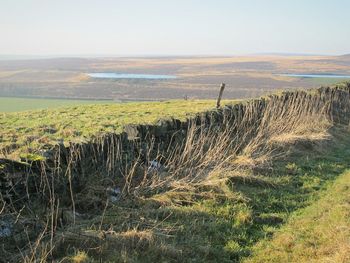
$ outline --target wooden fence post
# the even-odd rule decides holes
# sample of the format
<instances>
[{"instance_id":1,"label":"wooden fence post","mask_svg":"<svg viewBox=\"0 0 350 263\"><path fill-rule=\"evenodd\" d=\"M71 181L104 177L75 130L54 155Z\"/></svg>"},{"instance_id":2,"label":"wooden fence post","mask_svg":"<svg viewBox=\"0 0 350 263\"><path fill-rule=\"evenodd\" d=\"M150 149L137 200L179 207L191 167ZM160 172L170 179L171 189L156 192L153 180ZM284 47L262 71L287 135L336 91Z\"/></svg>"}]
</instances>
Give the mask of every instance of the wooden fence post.
<instances>
[{"instance_id":1,"label":"wooden fence post","mask_svg":"<svg viewBox=\"0 0 350 263\"><path fill-rule=\"evenodd\" d=\"M215 107L219 108L220 107L220 103L222 96L225 86L225 83L222 83L220 89L219 95L217 101L217 106Z\"/></svg>"}]
</instances>

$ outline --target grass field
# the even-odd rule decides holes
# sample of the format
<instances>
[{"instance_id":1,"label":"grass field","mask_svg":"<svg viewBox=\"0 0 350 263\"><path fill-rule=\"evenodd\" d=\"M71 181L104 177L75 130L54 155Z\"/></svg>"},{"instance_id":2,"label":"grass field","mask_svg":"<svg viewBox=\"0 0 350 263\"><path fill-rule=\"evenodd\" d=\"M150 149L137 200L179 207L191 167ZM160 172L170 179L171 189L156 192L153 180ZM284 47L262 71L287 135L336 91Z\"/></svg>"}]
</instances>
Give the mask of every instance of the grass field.
<instances>
[{"instance_id":1,"label":"grass field","mask_svg":"<svg viewBox=\"0 0 350 263\"><path fill-rule=\"evenodd\" d=\"M323 86L331 85L342 82L348 81L350 79L343 78L345 79L329 78L311 78L309 81L316 85L320 86L325 85Z\"/></svg>"},{"instance_id":2,"label":"grass field","mask_svg":"<svg viewBox=\"0 0 350 263\"><path fill-rule=\"evenodd\" d=\"M49 109L61 107L73 106L77 105L94 104L107 104L114 103L113 101L101 100L85 100L63 99L47 99L25 98L1 97L0 98L0 114L3 112L15 112L32 110L41 109Z\"/></svg>"},{"instance_id":3,"label":"grass field","mask_svg":"<svg viewBox=\"0 0 350 263\"><path fill-rule=\"evenodd\" d=\"M173 117L180 119L184 119L195 113L201 112L215 107L215 100L182 100L180 101L138 103L124 103L85 105L80 105L50 109L29 111L8 113L0 113L0 125L2 128L0 135L0 157L3 155L16 159L22 154L35 153L42 149L55 144L60 140L66 143L77 141L84 141L89 140L92 136L100 133L111 132L118 133L122 131L124 125L132 123L135 124L156 123L158 120ZM30 106L37 100L28 102L26 99L22 100ZM72 101L64 101L61 103L75 103ZM11 106L18 109L18 105ZM55 106L59 106L59 100ZM230 101L223 101L224 104ZM14 102L19 102L16 98ZM45 104L49 101L44 100Z\"/></svg>"}]
</instances>

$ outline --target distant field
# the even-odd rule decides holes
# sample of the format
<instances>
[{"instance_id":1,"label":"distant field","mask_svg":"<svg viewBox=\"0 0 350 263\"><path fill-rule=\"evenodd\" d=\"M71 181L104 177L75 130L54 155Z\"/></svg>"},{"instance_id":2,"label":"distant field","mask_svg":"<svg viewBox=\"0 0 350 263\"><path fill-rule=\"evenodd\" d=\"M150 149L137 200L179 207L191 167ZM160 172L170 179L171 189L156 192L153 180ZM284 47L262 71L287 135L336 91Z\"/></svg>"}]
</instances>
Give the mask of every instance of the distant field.
<instances>
[{"instance_id":1,"label":"distant field","mask_svg":"<svg viewBox=\"0 0 350 263\"><path fill-rule=\"evenodd\" d=\"M22 98L4 97L0 97L0 112L14 112L31 110L42 109L48 109L67 106L71 106L87 104L107 104L114 103L113 101L101 100L82 100L60 99L42 99Z\"/></svg>"},{"instance_id":2,"label":"distant field","mask_svg":"<svg viewBox=\"0 0 350 263\"><path fill-rule=\"evenodd\" d=\"M338 83L347 81L350 79L343 78L345 79L333 78L313 78L309 80L311 81L309 82L315 83L313 84L321 86L324 85L324 86L327 85L331 85L335 83Z\"/></svg>"}]
</instances>

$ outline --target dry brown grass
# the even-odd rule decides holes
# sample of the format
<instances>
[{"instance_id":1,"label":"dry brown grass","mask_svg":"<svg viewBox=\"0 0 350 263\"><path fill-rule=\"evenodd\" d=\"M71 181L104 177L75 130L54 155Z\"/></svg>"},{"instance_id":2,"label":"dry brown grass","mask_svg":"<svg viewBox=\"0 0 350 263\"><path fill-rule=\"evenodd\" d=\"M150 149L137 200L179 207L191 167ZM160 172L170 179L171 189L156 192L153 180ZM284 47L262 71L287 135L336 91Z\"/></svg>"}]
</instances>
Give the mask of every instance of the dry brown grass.
<instances>
[{"instance_id":1,"label":"dry brown grass","mask_svg":"<svg viewBox=\"0 0 350 263\"><path fill-rule=\"evenodd\" d=\"M244 114L226 117L220 127L214 126L206 127L193 124L189 126L186 137L183 144L170 145L167 152L158 153L155 158L151 158L151 152L147 153L149 160L156 159L167 169L160 171L147 172L147 167L139 167L139 159L126 171L126 193L138 196L149 196L163 191L164 195L157 195L157 200L164 203L191 203L201 191L202 197L207 194L203 187L210 185L212 191L216 184L222 186L227 179L225 170L236 170L261 168L268 167L271 160L288 154L288 147L305 142L322 142L329 138L328 130L332 125L332 120L329 116L330 100L320 104L317 100L310 99L310 95L302 92L297 97L292 93L288 95L273 96L264 101L265 105L261 111L259 111L258 101L251 101L244 105ZM151 144L148 149L155 148ZM192 195L186 193L197 193Z\"/></svg>"}]
</instances>

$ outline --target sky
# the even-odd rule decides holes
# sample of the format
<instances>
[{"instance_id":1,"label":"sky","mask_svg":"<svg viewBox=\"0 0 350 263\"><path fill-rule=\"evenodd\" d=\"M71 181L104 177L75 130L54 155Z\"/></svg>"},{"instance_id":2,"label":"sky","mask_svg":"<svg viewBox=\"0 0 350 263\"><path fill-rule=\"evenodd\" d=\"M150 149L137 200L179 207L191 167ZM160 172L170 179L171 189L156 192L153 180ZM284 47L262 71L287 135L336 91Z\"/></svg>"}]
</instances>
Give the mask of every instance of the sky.
<instances>
[{"instance_id":1,"label":"sky","mask_svg":"<svg viewBox=\"0 0 350 263\"><path fill-rule=\"evenodd\" d=\"M41 56L50 55L63 56L72 55L76 56L83 55L95 56L104 55L126 56L181 55L237 55L263 53L292 53L337 55L350 53L350 21L349 16L350 0L58 0L0 0L0 55L36 55Z\"/></svg>"}]
</instances>

